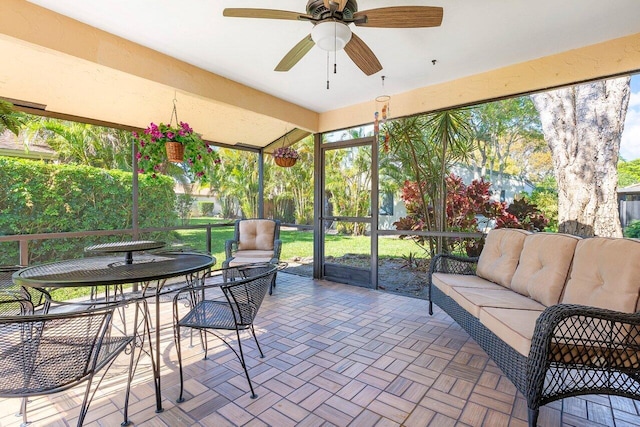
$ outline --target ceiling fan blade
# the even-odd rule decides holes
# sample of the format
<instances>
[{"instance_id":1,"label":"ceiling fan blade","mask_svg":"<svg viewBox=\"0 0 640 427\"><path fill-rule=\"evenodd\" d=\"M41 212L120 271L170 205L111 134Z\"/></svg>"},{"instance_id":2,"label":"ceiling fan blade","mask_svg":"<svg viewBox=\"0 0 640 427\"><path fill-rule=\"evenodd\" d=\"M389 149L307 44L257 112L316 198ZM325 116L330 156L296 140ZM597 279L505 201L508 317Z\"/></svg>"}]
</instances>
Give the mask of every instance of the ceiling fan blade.
<instances>
[{"instance_id":1,"label":"ceiling fan blade","mask_svg":"<svg viewBox=\"0 0 640 427\"><path fill-rule=\"evenodd\" d=\"M309 18L308 16L297 12L268 9L246 8L225 8L223 11L223 16L228 17L253 18L279 19L290 20L299 20Z\"/></svg>"},{"instance_id":2,"label":"ceiling fan blade","mask_svg":"<svg viewBox=\"0 0 640 427\"><path fill-rule=\"evenodd\" d=\"M338 11L342 12L344 9L347 3L347 0L337 0L338 5L339 3L338 10Z\"/></svg>"},{"instance_id":3,"label":"ceiling fan blade","mask_svg":"<svg viewBox=\"0 0 640 427\"><path fill-rule=\"evenodd\" d=\"M309 34L292 48L283 58L277 66L276 65L275 71L288 71L295 65L299 62L302 57L304 57L315 44L315 43L312 39L310 34Z\"/></svg>"},{"instance_id":4,"label":"ceiling fan blade","mask_svg":"<svg viewBox=\"0 0 640 427\"><path fill-rule=\"evenodd\" d=\"M356 34L352 33L351 40L346 45L344 49L347 54L358 67L368 76L374 74L382 69L382 66L375 55L371 50Z\"/></svg>"},{"instance_id":5,"label":"ceiling fan blade","mask_svg":"<svg viewBox=\"0 0 640 427\"><path fill-rule=\"evenodd\" d=\"M443 8L439 7L421 6L398 6L366 10L354 13L354 22L356 26L388 28L408 28L431 27L440 26L443 18Z\"/></svg>"}]
</instances>

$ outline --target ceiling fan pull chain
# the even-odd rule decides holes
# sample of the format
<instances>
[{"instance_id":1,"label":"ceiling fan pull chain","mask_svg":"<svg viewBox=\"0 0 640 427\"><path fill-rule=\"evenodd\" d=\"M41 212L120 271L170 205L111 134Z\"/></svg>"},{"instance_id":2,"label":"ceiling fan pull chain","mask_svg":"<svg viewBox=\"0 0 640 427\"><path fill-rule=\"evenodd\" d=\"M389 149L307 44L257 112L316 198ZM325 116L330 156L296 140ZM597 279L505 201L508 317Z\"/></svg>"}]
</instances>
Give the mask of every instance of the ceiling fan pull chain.
<instances>
[{"instance_id":1,"label":"ceiling fan pull chain","mask_svg":"<svg viewBox=\"0 0 640 427\"><path fill-rule=\"evenodd\" d=\"M337 51L337 24L335 20L334 22L334 74L337 74L337 67L336 63Z\"/></svg>"},{"instance_id":2,"label":"ceiling fan pull chain","mask_svg":"<svg viewBox=\"0 0 640 427\"><path fill-rule=\"evenodd\" d=\"M330 89L329 82L329 51L327 51L327 65L326 69L327 75L327 82L326 89L328 90Z\"/></svg>"}]
</instances>

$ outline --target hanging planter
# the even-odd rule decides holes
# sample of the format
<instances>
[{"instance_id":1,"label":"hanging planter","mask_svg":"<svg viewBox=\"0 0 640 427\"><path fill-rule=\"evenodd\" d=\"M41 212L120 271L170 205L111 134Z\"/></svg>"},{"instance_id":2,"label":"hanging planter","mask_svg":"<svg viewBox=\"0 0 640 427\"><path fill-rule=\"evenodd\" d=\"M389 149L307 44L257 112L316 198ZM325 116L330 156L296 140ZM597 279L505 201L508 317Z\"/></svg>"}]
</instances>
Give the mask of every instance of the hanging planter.
<instances>
[{"instance_id":1,"label":"hanging planter","mask_svg":"<svg viewBox=\"0 0 640 427\"><path fill-rule=\"evenodd\" d=\"M184 155L185 147L182 143L174 141L167 141L165 144L165 148L167 156L167 161L175 163L182 163L184 160Z\"/></svg>"},{"instance_id":2,"label":"hanging planter","mask_svg":"<svg viewBox=\"0 0 640 427\"><path fill-rule=\"evenodd\" d=\"M294 149L290 147L278 147L273 153L275 163L279 166L284 167L291 167L295 165L299 157L299 153Z\"/></svg>"},{"instance_id":3,"label":"hanging planter","mask_svg":"<svg viewBox=\"0 0 640 427\"><path fill-rule=\"evenodd\" d=\"M172 170L170 163L181 163L184 171L195 181L208 181L206 174L214 169L220 162L218 154L186 123L178 121L174 99L173 111L169 125L151 123L142 134L133 133L137 147L138 172L150 174L153 178L160 174L166 174ZM176 122L176 126L172 125L174 117Z\"/></svg>"},{"instance_id":4,"label":"hanging planter","mask_svg":"<svg viewBox=\"0 0 640 427\"><path fill-rule=\"evenodd\" d=\"M280 158L276 157L274 160L277 165L283 167L291 167L295 165L297 161L297 159L293 158Z\"/></svg>"}]
</instances>

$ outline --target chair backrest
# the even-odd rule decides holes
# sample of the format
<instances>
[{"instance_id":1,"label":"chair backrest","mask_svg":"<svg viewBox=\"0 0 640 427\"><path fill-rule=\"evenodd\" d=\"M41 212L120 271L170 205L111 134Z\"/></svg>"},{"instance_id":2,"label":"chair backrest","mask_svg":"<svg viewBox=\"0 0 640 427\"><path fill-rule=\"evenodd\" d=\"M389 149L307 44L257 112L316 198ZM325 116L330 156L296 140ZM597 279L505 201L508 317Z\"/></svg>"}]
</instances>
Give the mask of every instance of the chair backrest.
<instances>
[{"instance_id":1,"label":"chair backrest","mask_svg":"<svg viewBox=\"0 0 640 427\"><path fill-rule=\"evenodd\" d=\"M238 250L274 250L275 239L279 239L280 227L280 221L268 219L247 219L236 221L235 228L235 239L238 243Z\"/></svg>"},{"instance_id":2,"label":"chair backrest","mask_svg":"<svg viewBox=\"0 0 640 427\"><path fill-rule=\"evenodd\" d=\"M18 286L13 282L12 277L13 273L24 267L20 266L0 266L0 316L24 314L33 314L36 309L43 307L43 313L47 312L49 307L50 297L46 291L34 288ZM16 306L17 303L20 307Z\"/></svg>"},{"instance_id":3,"label":"chair backrest","mask_svg":"<svg viewBox=\"0 0 640 427\"><path fill-rule=\"evenodd\" d=\"M258 269L266 269L266 271L256 274L251 274L250 277L221 286L225 296L232 308L236 323L241 326L247 326L252 324L255 318L278 268L275 264L265 264L258 266L250 266L243 268L244 272L241 274L257 273Z\"/></svg>"},{"instance_id":4,"label":"chair backrest","mask_svg":"<svg viewBox=\"0 0 640 427\"><path fill-rule=\"evenodd\" d=\"M5 317L0 318L0 373L0 397L22 397L46 394L67 389L83 381L100 368L100 363L104 355L101 350L105 336L109 332L114 308L52 315L40 315Z\"/></svg>"}]
</instances>

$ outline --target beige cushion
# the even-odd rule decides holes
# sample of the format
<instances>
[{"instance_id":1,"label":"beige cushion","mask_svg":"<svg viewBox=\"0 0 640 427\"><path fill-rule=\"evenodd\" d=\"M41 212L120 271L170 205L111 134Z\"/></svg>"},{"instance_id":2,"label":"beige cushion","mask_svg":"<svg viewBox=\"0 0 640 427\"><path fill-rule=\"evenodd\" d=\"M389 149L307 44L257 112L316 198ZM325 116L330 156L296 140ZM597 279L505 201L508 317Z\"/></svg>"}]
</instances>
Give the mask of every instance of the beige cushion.
<instances>
[{"instance_id":1,"label":"beige cushion","mask_svg":"<svg viewBox=\"0 0 640 427\"><path fill-rule=\"evenodd\" d=\"M509 287L517 266L526 236L532 234L524 230L516 229L494 229L489 232L486 239L484 247L480 256L477 268L477 274L478 276L499 284L505 287Z\"/></svg>"},{"instance_id":2,"label":"beige cushion","mask_svg":"<svg viewBox=\"0 0 640 427\"><path fill-rule=\"evenodd\" d=\"M481 307L488 307L509 308L529 310L544 310L545 306L529 298L519 294L509 289L502 288L500 289L482 289L458 287L451 287L449 296L455 301L464 309L479 319Z\"/></svg>"},{"instance_id":3,"label":"beige cushion","mask_svg":"<svg viewBox=\"0 0 640 427\"><path fill-rule=\"evenodd\" d=\"M234 254L234 257L261 258L271 258L275 255L273 250L242 250L238 251Z\"/></svg>"},{"instance_id":4,"label":"beige cushion","mask_svg":"<svg viewBox=\"0 0 640 427\"><path fill-rule=\"evenodd\" d=\"M501 286L474 275L450 274L444 273L434 273L432 276L432 283L440 289L445 295L450 296L450 290L454 287L462 287L482 289L505 289Z\"/></svg>"},{"instance_id":5,"label":"beige cushion","mask_svg":"<svg viewBox=\"0 0 640 427\"><path fill-rule=\"evenodd\" d=\"M243 265L268 262L271 258L233 258L229 263L229 267L235 267Z\"/></svg>"},{"instance_id":6,"label":"beige cushion","mask_svg":"<svg viewBox=\"0 0 640 427\"><path fill-rule=\"evenodd\" d=\"M553 233L537 233L526 237L517 268L511 282L511 288L521 294L530 297L546 306L554 305L558 303L568 275L576 245L580 238L573 235Z\"/></svg>"},{"instance_id":7,"label":"beige cushion","mask_svg":"<svg viewBox=\"0 0 640 427\"><path fill-rule=\"evenodd\" d=\"M229 263L229 267L235 267L241 265L269 262L274 256L274 251L247 250L243 251L239 251L235 253L233 259Z\"/></svg>"},{"instance_id":8,"label":"beige cushion","mask_svg":"<svg viewBox=\"0 0 640 427\"><path fill-rule=\"evenodd\" d=\"M530 348L536 321L542 312L542 310L528 310L504 308L485 307L481 309L479 318L480 322L502 340L521 354L525 356L529 355Z\"/></svg>"},{"instance_id":9,"label":"beige cushion","mask_svg":"<svg viewBox=\"0 0 640 427\"><path fill-rule=\"evenodd\" d=\"M239 222L239 235L238 250L274 250L274 241L276 222L269 220L253 219L255 220L244 220Z\"/></svg>"},{"instance_id":10,"label":"beige cushion","mask_svg":"<svg viewBox=\"0 0 640 427\"><path fill-rule=\"evenodd\" d=\"M570 274L561 302L566 303L580 304L630 313L637 311L640 289L640 241L632 239L595 237L580 240L577 244Z\"/></svg>"}]
</instances>

